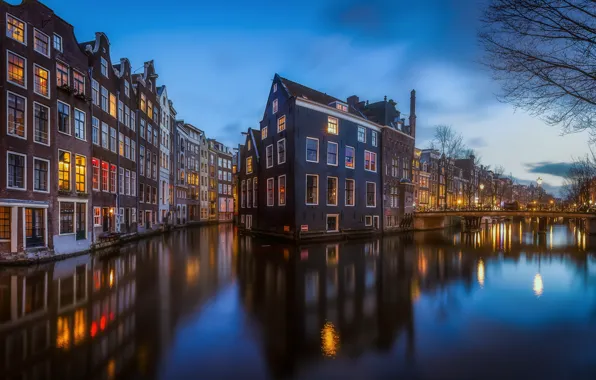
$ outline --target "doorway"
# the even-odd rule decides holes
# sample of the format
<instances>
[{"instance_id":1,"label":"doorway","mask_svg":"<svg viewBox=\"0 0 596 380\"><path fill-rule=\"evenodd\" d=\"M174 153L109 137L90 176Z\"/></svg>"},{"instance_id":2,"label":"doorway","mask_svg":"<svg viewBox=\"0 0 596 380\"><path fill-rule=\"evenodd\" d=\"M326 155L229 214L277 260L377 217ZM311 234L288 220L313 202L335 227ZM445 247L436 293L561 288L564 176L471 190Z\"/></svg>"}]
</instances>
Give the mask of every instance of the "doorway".
<instances>
[{"instance_id":1,"label":"doorway","mask_svg":"<svg viewBox=\"0 0 596 380\"><path fill-rule=\"evenodd\" d=\"M25 208L26 226L26 248L45 246L45 239L44 218L43 220L44 211L43 209L31 208Z\"/></svg>"}]
</instances>

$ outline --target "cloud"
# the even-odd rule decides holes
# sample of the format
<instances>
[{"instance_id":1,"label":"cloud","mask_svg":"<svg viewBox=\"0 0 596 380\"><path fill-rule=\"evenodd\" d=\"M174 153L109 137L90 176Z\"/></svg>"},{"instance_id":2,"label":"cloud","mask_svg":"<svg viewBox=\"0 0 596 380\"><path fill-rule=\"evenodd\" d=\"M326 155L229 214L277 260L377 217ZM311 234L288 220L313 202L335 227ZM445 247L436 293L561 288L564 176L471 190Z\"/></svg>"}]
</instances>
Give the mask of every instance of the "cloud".
<instances>
[{"instance_id":1,"label":"cloud","mask_svg":"<svg viewBox=\"0 0 596 380\"><path fill-rule=\"evenodd\" d=\"M565 177L569 170L572 165L572 162L561 162L541 161L543 162L532 163L528 163L524 164L528 172L530 173L547 174L560 177Z\"/></svg>"},{"instance_id":2,"label":"cloud","mask_svg":"<svg viewBox=\"0 0 596 380\"><path fill-rule=\"evenodd\" d=\"M488 146L488 144L486 140L482 137L473 137L475 138L470 138L467 142L468 147L473 148L480 148Z\"/></svg>"}]
</instances>

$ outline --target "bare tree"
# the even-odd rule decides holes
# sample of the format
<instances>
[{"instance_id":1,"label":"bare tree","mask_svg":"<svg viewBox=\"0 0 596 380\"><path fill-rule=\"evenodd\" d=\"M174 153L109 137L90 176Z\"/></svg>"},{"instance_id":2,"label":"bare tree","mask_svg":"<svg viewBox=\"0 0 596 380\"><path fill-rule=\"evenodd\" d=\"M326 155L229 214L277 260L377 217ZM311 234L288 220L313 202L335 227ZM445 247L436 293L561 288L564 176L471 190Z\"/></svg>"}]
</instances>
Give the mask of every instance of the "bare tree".
<instances>
[{"instance_id":1,"label":"bare tree","mask_svg":"<svg viewBox=\"0 0 596 380\"><path fill-rule=\"evenodd\" d=\"M588 130L596 136L596 0L492 0L483 17L479 38L487 53L484 62L492 71L495 78L501 81L504 92L500 99L542 117L550 124L560 126L565 133Z\"/></svg>"},{"instance_id":2,"label":"bare tree","mask_svg":"<svg viewBox=\"0 0 596 380\"><path fill-rule=\"evenodd\" d=\"M448 195L448 191L452 186L454 173L453 166L454 159L460 156L465 149L462 135L454 130L451 126L441 125L437 125L435 129L433 140L431 142L431 148L436 150L440 153L439 166L439 188L437 200L437 207L439 207L439 200L442 195L445 199L444 208L447 208Z\"/></svg>"},{"instance_id":3,"label":"bare tree","mask_svg":"<svg viewBox=\"0 0 596 380\"><path fill-rule=\"evenodd\" d=\"M575 160L569 170L564 183L564 195L568 201L582 205L588 202L590 198L590 188L593 180L596 175L596 167L591 159L587 156L583 158Z\"/></svg>"}]
</instances>

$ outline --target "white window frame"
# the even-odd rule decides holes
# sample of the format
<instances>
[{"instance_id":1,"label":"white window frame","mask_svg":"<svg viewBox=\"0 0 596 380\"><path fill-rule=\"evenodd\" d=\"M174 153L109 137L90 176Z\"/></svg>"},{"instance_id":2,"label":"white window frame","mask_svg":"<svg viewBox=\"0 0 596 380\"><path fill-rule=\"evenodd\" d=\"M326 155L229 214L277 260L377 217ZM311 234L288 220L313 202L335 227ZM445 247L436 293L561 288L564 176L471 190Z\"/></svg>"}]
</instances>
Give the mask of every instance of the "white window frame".
<instances>
[{"instance_id":1,"label":"white window frame","mask_svg":"<svg viewBox=\"0 0 596 380\"><path fill-rule=\"evenodd\" d=\"M5 112L6 114L6 132L7 136L9 136L25 140L27 140L28 136L28 127L27 120L28 108L27 104L28 100L27 97L22 96L16 93L11 91L7 91ZM9 94L25 99L24 122L24 136L22 137L18 135L14 134L10 134L8 131L9 125L8 110L9 98ZM50 131L48 129L48 134Z\"/></svg>"},{"instance_id":2,"label":"white window frame","mask_svg":"<svg viewBox=\"0 0 596 380\"><path fill-rule=\"evenodd\" d=\"M32 174L33 174L32 190L33 192L42 193L50 193L51 185L50 180L51 182L51 165L50 160L45 159L35 156L33 156ZM35 189L35 161L43 161L47 163L48 164L47 181L47 189L46 191L40 190Z\"/></svg>"},{"instance_id":3,"label":"white window frame","mask_svg":"<svg viewBox=\"0 0 596 380\"><path fill-rule=\"evenodd\" d=\"M366 143L366 127L362 126L358 126L357 134L357 138L358 142ZM363 131L363 139L360 138L360 131Z\"/></svg>"},{"instance_id":4,"label":"white window frame","mask_svg":"<svg viewBox=\"0 0 596 380\"><path fill-rule=\"evenodd\" d=\"M327 133L333 135L339 135L339 119L335 117L329 116L328 117L327 127L326 129ZM330 131L329 128L330 122L331 120L335 120L336 131L334 132Z\"/></svg>"},{"instance_id":5,"label":"white window frame","mask_svg":"<svg viewBox=\"0 0 596 380\"><path fill-rule=\"evenodd\" d=\"M369 208L376 208L377 204L377 198L376 183L374 182L366 181L365 186L365 197L366 207ZM374 185L374 191L375 189L374 196L374 205L370 206L368 204L368 198L367 200L368 191L367 193L369 183Z\"/></svg>"},{"instance_id":6,"label":"white window frame","mask_svg":"<svg viewBox=\"0 0 596 380\"><path fill-rule=\"evenodd\" d=\"M335 179L336 191L336 203L334 204L328 203L328 194L329 190L328 185L329 185L329 181L327 181L326 196L326 205L329 206L338 206L339 202L339 178L335 176L327 176L327 179L331 178Z\"/></svg>"},{"instance_id":7,"label":"white window frame","mask_svg":"<svg viewBox=\"0 0 596 380\"><path fill-rule=\"evenodd\" d=\"M86 112L75 107L74 109L73 116L73 132L76 139L84 141L88 141L86 139ZM77 111L81 112L84 116L83 120L84 126L83 131L84 135L83 138L77 136L76 125L76 113Z\"/></svg>"},{"instance_id":8,"label":"white window frame","mask_svg":"<svg viewBox=\"0 0 596 380\"><path fill-rule=\"evenodd\" d=\"M74 235L76 232L76 217L77 203L81 203L74 200L67 200L69 201L63 200L65 201L59 201L58 214L58 234L59 236L63 236ZM72 232L62 233L61 232L61 220L60 216L61 212L61 204L63 203L73 203L74 206L73 211L73 227ZM86 220L86 224L87 226L87 222Z\"/></svg>"},{"instance_id":9,"label":"white window frame","mask_svg":"<svg viewBox=\"0 0 596 380\"><path fill-rule=\"evenodd\" d=\"M305 150L305 158L306 162L310 162L317 163L319 162L320 154L319 138L307 137L306 136ZM312 140L316 141L317 145L317 157L316 161L309 160L308 157L308 140Z\"/></svg>"},{"instance_id":10,"label":"white window frame","mask_svg":"<svg viewBox=\"0 0 596 380\"><path fill-rule=\"evenodd\" d=\"M27 63L27 58L7 49L6 52L6 69L5 67L6 72L5 72L7 84L8 83L21 88L27 89L28 82ZM9 80L9 54L12 54L23 59L24 61L23 76L24 74L24 85ZM47 86L50 87L50 85Z\"/></svg>"},{"instance_id":11,"label":"white window frame","mask_svg":"<svg viewBox=\"0 0 596 380\"><path fill-rule=\"evenodd\" d=\"M371 140L372 146L377 147L378 145L378 136L376 131L371 131Z\"/></svg>"},{"instance_id":12,"label":"white window frame","mask_svg":"<svg viewBox=\"0 0 596 380\"><path fill-rule=\"evenodd\" d=\"M277 132L279 133L286 130L286 117L284 114L277 119ZM280 127L281 123L280 123L283 118L283 129L280 129Z\"/></svg>"},{"instance_id":13,"label":"white window frame","mask_svg":"<svg viewBox=\"0 0 596 380\"><path fill-rule=\"evenodd\" d=\"M266 147L266 168L270 168L274 166L273 146L273 145L274 144L271 144ZM269 150L271 150L271 163L269 163Z\"/></svg>"},{"instance_id":14,"label":"white window frame","mask_svg":"<svg viewBox=\"0 0 596 380\"><path fill-rule=\"evenodd\" d=\"M27 37L28 33L27 32L27 28L28 24L24 21L7 12L6 14L5 23L5 36L23 45L27 46ZM10 35L8 33L8 19L9 17L13 18L23 23L24 25L24 37L23 42L19 41L15 39Z\"/></svg>"},{"instance_id":15,"label":"white window frame","mask_svg":"<svg viewBox=\"0 0 596 380\"><path fill-rule=\"evenodd\" d=\"M93 207L93 226L96 227L101 227L102 225L102 220L101 207ZM95 223L95 211L98 210L99 212L99 223Z\"/></svg>"},{"instance_id":16,"label":"white window frame","mask_svg":"<svg viewBox=\"0 0 596 380\"><path fill-rule=\"evenodd\" d=\"M278 99L274 99L272 102L272 113L275 114L278 112Z\"/></svg>"},{"instance_id":17,"label":"white window frame","mask_svg":"<svg viewBox=\"0 0 596 380\"><path fill-rule=\"evenodd\" d=\"M34 28L34 36L33 47L36 52L44 56L50 58L51 44L53 44L53 40L48 35L36 28ZM46 53L40 51L35 48L35 36L36 34L40 34L48 38L48 45Z\"/></svg>"},{"instance_id":18,"label":"white window frame","mask_svg":"<svg viewBox=\"0 0 596 380\"><path fill-rule=\"evenodd\" d=\"M286 162L287 151L286 150L286 140L285 138L277 141L276 145L277 147L277 163L278 165L283 164ZM283 153L284 153L283 160L284 161L280 160L279 144L282 143L283 141L283 146L284 148Z\"/></svg>"},{"instance_id":19,"label":"white window frame","mask_svg":"<svg viewBox=\"0 0 596 380\"><path fill-rule=\"evenodd\" d=\"M356 167L356 151L355 147L346 145L345 148L346 153L347 151L348 149L352 149L353 153L352 158L353 156L353 166L351 167L347 166L347 164L346 160L348 156L347 154L344 155L344 164L345 168L352 170L354 170Z\"/></svg>"},{"instance_id":20,"label":"white window frame","mask_svg":"<svg viewBox=\"0 0 596 380\"><path fill-rule=\"evenodd\" d=\"M59 35L55 33L54 33L52 41L52 48L58 50L58 51L63 52L63 38ZM57 38L60 42L60 49L58 49L56 48L56 44L55 42Z\"/></svg>"},{"instance_id":21,"label":"white window frame","mask_svg":"<svg viewBox=\"0 0 596 380\"><path fill-rule=\"evenodd\" d=\"M287 203L287 180L286 175L281 175L279 176L278 177L278 206L285 206ZM281 193L280 188L281 190L280 182L281 184L281 178L283 178L284 182L284 189L285 191L283 204L281 201Z\"/></svg>"},{"instance_id":22,"label":"white window frame","mask_svg":"<svg viewBox=\"0 0 596 380\"><path fill-rule=\"evenodd\" d=\"M51 144L51 118L50 107L41 103L34 101L33 104L32 115L34 122L32 126L33 130L33 139L34 143L39 144L45 146L50 146ZM43 107L47 109L48 121L48 132L47 130L48 138L48 143L46 144L35 140L35 105L37 105Z\"/></svg>"},{"instance_id":23,"label":"white window frame","mask_svg":"<svg viewBox=\"0 0 596 380\"><path fill-rule=\"evenodd\" d=\"M268 126L266 126L261 129L261 140L263 140L267 138L268 136Z\"/></svg>"},{"instance_id":24,"label":"white window frame","mask_svg":"<svg viewBox=\"0 0 596 380\"><path fill-rule=\"evenodd\" d=\"M339 144L335 142L328 141L327 144L327 148L326 161L327 165L332 166L336 166L337 168L339 161ZM330 164L328 160L329 158L329 146L331 145L335 145L336 147L336 162L335 164L331 163Z\"/></svg>"},{"instance_id":25,"label":"white window frame","mask_svg":"<svg viewBox=\"0 0 596 380\"><path fill-rule=\"evenodd\" d=\"M72 108L69 104L62 101L58 100L56 104L57 130L57 132L68 136L72 136L72 123L73 117ZM58 119L59 121L58 103L61 103L67 107L68 107L69 113L69 117L68 134L67 132L63 132L59 130L59 124Z\"/></svg>"},{"instance_id":26,"label":"white window frame","mask_svg":"<svg viewBox=\"0 0 596 380\"><path fill-rule=\"evenodd\" d=\"M377 154L378 153L366 150L364 152L364 163L365 163L364 167L365 171L377 173ZM366 154L369 153L371 158L369 162L371 163L369 165L372 169L372 159L374 155L375 169L376 170L368 169L366 167Z\"/></svg>"},{"instance_id":27,"label":"white window frame","mask_svg":"<svg viewBox=\"0 0 596 380\"><path fill-rule=\"evenodd\" d=\"M311 205L315 206L319 204L320 187L319 176L318 174L306 174L305 179L305 204L307 205ZM317 188L316 199L316 203L308 203L307 198L308 200L308 186L307 188L308 181L308 177L316 177L317 179Z\"/></svg>"},{"instance_id":28,"label":"white window frame","mask_svg":"<svg viewBox=\"0 0 596 380\"><path fill-rule=\"evenodd\" d=\"M22 191L26 191L27 189L27 176L28 172L27 159L27 155L25 154L20 153L8 150L6 152L6 188L12 190ZM8 172L9 174L9 167L8 162L9 164L8 155L11 154L20 156L25 157L24 166L24 183L23 181L24 186L23 188L13 187L8 186L9 180Z\"/></svg>"},{"instance_id":29,"label":"white window frame","mask_svg":"<svg viewBox=\"0 0 596 380\"><path fill-rule=\"evenodd\" d=\"M326 214L325 223L326 221L326 232L339 232L339 214ZM328 218L331 217L335 217L336 224L335 222L335 224L336 228L333 230L328 230L327 228L328 222Z\"/></svg>"},{"instance_id":30,"label":"white window frame","mask_svg":"<svg viewBox=\"0 0 596 380\"><path fill-rule=\"evenodd\" d=\"M273 93L276 93L277 91L277 83L274 83L273 86Z\"/></svg>"},{"instance_id":31,"label":"white window frame","mask_svg":"<svg viewBox=\"0 0 596 380\"><path fill-rule=\"evenodd\" d=\"M109 65L107 61L104 57L101 57L100 64L100 72L104 77L109 78ZM105 73L104 75L103 69L105 63Z\"/></svg>"},{"instance_id":32,"label":"white window frame","mask_svg":"<svg viewBox=\"0 0 596 380\"><path fill-rule=\"evenodd\" d=\"M97 146L101 146L101 128L99 119L96 117L92 117L92 144L96 145ZM93 141L93 135L94 125L93 120L97 121L97 142Z\"/></svg>"},{"instance_id":33,"label":"white window frame","mask_svg":"<svg viewBox=\"0 0 596 380\"><path fill-rule=\"evenodd\" d=\"M345 178L344 189L344 205L347 207L354 207L356 202L356 192L355 179L347 178L346 180ZM352 204L347 203L347 182L352 182L353 184Z\"/></svg>"},{"instance_id":34,"label":"white window frame","mask_svg":"<svg viewBox=\"0 0 596 380\"><path fill-rule=\"evenodd\" d=\"M50 70L47 69L42 66L35 63L33 65L33 90L35 94L45 98L50 99L51 97L51 74ZM48 79L47 77L48 86L47 84L48 90L48 94L46 95L36 91L35 78L35 71L36 67L41 69L47 72Z\"/></svg>"},{"instance_id":35,"label":"white window frame","mask_svg":"<svg viewBox=\"0 0 596 380\"><path fill-rule=\"evenodd\" d=\"M268 178L266 183L267 183L266 187L267 197L267 206L270 207L274 206L275 204L275 183L274 178ZM270 203L269 190L269 184L271 180L272 186L271 190L272 194L271 201Z\"/></svg>"}]
</instances>

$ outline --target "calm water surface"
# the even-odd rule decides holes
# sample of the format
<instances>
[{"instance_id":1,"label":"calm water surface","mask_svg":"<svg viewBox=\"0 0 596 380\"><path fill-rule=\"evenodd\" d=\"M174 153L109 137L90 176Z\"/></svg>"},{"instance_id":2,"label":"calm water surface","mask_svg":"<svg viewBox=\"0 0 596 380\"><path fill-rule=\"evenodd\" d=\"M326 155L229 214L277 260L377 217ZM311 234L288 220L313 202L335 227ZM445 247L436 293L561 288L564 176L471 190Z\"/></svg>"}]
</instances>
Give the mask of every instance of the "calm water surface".
<instances>
[{"instance_id":1,"label":"calm water surface","mask_svg":"<svg viewBox=\"0 0 596 380\"><path fill-rule=\"evenodd\" d=\"M0 378L16 379L404 379L596 379L596 241L567 224L553 225L546 235L535 234L531 223L523 221L510 224L499 224L474 235L462 235L457 231L413 234L366 241L293 247L237 235L233 226L214 226L178 232L125 247L115 255L99 257L84 256L38 267L0 270Z\"/></svg>"}]
</instances>

